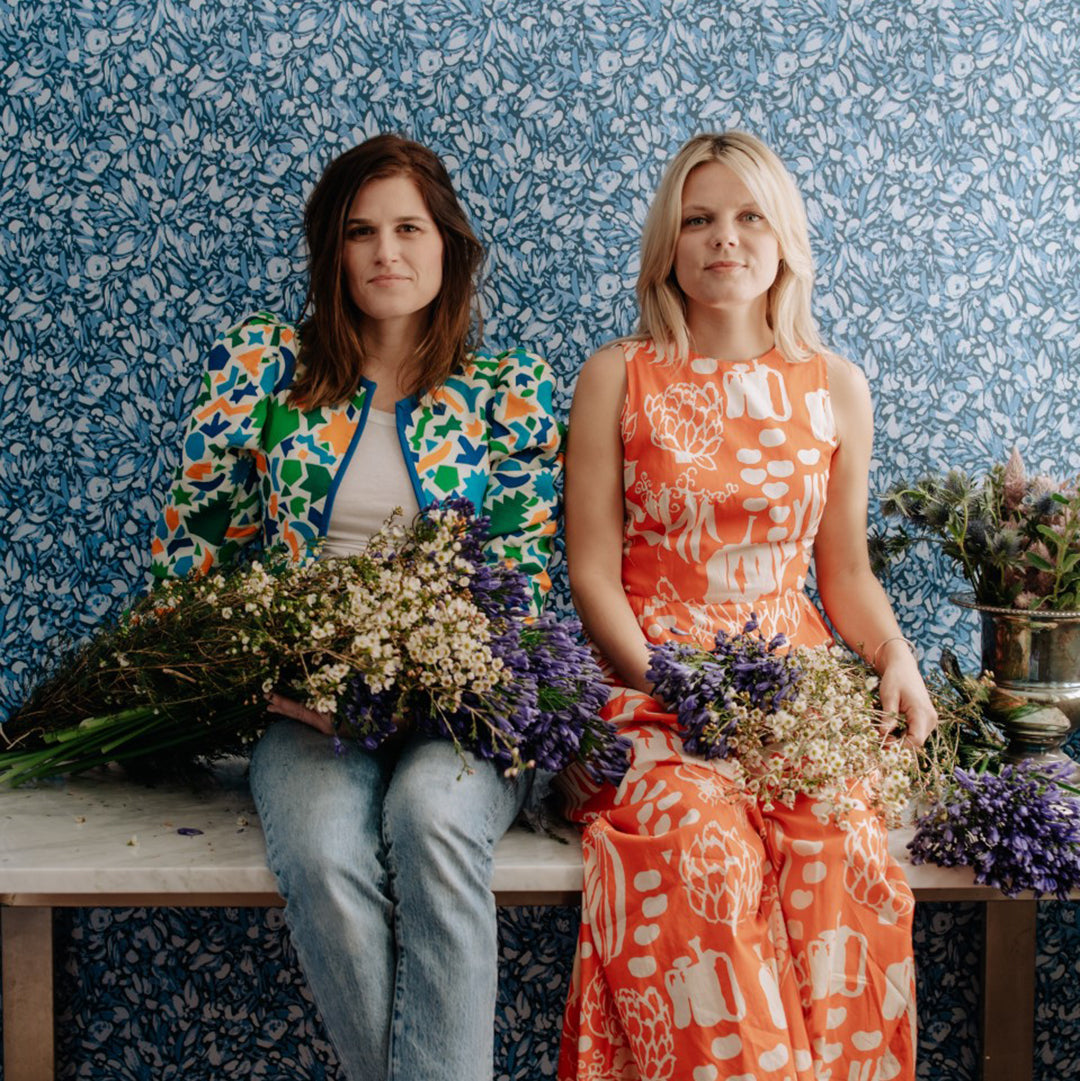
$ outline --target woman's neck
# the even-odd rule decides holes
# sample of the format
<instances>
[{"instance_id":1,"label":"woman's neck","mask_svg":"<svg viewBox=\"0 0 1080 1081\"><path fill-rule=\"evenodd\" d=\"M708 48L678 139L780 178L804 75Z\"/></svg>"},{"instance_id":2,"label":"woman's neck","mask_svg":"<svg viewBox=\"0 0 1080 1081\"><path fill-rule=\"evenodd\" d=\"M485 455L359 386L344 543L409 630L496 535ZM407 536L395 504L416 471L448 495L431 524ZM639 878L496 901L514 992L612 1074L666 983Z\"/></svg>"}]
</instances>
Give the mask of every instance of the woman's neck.
<instances>
[{"instance_id":1,"label":"woman's neck","mask_svg":"<svg viewBox=\"0 0 1080 1081\"><path fill-rule=\"evenodd\" d=\"M761 356L774 346L774 334L767 321L765 305L736 310L704 308L692 305L687 314L687 325L692 349L696 352L712 358L731 360L744 360Z\"/></svg>"},{"instance_id":2,"label":"woman's neck","mask_svg":"<svg viewBox=\"0 0 1080 1081\"><path fill-rule=\"evenodd\" d=\"M381 320L377 323L364 326L361 333L365 354L365 377L377 384L373 405L377 409L392 409L395 402L404 395L404 384L414 364L422 335L420 329L414 321L402 321Z\"/></svg>"}]
</instances>

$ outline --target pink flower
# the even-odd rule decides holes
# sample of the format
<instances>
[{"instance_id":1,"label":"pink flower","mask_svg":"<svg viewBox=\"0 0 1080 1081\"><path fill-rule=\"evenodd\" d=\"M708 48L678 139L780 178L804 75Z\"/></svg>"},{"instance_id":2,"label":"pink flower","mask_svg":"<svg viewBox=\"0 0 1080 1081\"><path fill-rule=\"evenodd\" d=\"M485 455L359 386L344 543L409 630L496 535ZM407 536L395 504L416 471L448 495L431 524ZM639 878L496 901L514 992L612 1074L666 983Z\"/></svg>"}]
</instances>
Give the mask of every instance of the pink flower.
<instances>
[{"instance_id":1,"label":"pink flower","mask_svg":"<svg viewBox=\"0 0 1080 1081\"><path fill-rule=\"evenodd\" d=\"M1003 475L1003 495L1006 509L1011 512L1018 509L1025 495L1027 484L1025 468L1019 451L1014 447L1005 467Z\"/></svg>"}]
</instances>

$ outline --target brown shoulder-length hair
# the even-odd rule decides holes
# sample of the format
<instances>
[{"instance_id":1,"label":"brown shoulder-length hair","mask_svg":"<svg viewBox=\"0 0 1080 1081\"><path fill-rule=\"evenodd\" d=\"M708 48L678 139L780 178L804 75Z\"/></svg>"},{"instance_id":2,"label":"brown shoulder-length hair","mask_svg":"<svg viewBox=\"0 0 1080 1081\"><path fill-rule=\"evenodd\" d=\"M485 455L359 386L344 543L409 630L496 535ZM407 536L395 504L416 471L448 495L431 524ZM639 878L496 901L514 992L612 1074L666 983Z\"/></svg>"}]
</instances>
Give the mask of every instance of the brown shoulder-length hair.
<instances>
[{"instance_id":1,"label":"brown shoulder-length hair","mask_svg":"<svg viewBox=\"0 0 1080 1081\"><path fill-rule=\"evenodd\" d=\"M309 282L304 310L310 314L300 326L300 358L303 368L291 390L290 399L308 409L341 403L355 393L366 362L360 330L363 317L352 301L343 274L343 252L347 215L358 190L372 180L404 175L416 184L444 242L442 287L429 309L429 321L405 389L416 396L441 385L463 362L482 334L482 323L476 300L476 279L484 257L484 249L473 232L440 158L427 147L392 133L375 136L339 156L328 165L306 203L304 221L309 261Z\"/></svg>"}]
</instances>

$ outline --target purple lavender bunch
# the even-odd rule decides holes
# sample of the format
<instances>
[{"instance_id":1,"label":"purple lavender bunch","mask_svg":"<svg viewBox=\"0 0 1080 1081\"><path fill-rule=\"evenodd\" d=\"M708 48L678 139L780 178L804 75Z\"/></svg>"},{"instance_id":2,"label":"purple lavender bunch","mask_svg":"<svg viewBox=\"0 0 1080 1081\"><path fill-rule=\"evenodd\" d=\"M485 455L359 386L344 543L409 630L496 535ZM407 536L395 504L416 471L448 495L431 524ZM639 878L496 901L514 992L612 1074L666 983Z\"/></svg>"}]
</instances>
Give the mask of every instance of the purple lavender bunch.
<instances>
[{"instance_id":1,"label":"purple lavender bunch","mask_svg":"<svg viewBox=\"0 0 1080 1081\"><path fill-rule=\"evenodd\" d=\"M802 668L782 650L787 646L786 637L778 634L767 640L760 632L757 617L752 615L740 634L729 634L721 630L716 633L713 652L673 641L649 647L652 654L647 676L653 683L655 696L674 707L686 751L708 759L727 757L738 720L734 709L739 704L772 713L797 694Z\"/></svg>"},{"instance_id":2,"label":"purple lavender bunch","mask_svg":"<svg viewBox=\"0 0 1080 1081\"><path fill-rule=\"evenodd\" d=\"M471 568L469 590L476 607L491 619L498 619L508 615L527 616L530 604L530 592L527 577L512 564L504 563L492 564L485 557L484 546L490 537L491 517L477 514L469 499L455 497L437 502L432 508L457 512L465 525L459 538L460 548L458 556L469 563ZM421 510L418 520L418 526L425 519L425 510Z\"/></svg>"},{"instance_id":3,"label":"purple lavender bunch","mask_svg":"<svg viewBox=\"0 0 1080 1081\"><path fill-rule=\"evenodd\" d=\"M916 821L916 834L908 846L914 863L932 862L942 866L973 866L976 882L996 887L1009 897L1025 890L1066 899L1070 890L1080 888L1080 802L1061 786L1072 768L1066 763L1049 765L1021 763L1004 765L998 773L955 769L952 787L932 809Z\"/></svg>"},{"instance_id":4,"label":"purple lavender bunch","mask_svg":"<svg viewBox=\"0 0 1080 1081\"><path fill-rule=\"evenodd\" d=\"M469 750L480 759L490 760L505 770L521 769L528 761L521 752L521 745L536 716L536 686L526 677L518 677L482 696L467 690L462 696L460 706L453 711L442 708L429 696L418 690L407 696L404 714L418 734L432 738L451 739L461 750Z\"/></svg>"},{"instance_id":5,"label":"purple lavender bunch","mask_svg":"<svg viewBox=\"0 0 1080 1081\"><path fill-rule=\"evenodd\" d=\"M528 670L538 689L536 717L523 742L522 755L544 770L560 771L576 760L583 762L588 773L597 781L618 784L627 770L630 741L617 733L613 726L598 715L608 699L608 689L592 653L580 640L581 625L577 620L560 621L546 614L521 629L521 642L528 661Z\"/></svg>"},{"instance_id":6,"label":"purple lavender bunch","mask_svg":"<svg viewBox=\"0 0 1080 1081\"><path fill-rule=\"evenodd\" d=\"M349 735L364 750L373 751L395 731L395 717L398 693L393 687L374 693L362 678L356 677L350 681L347 691L339 705L339 740L342 733Z\"/></svg>"},{"instance_id":7,"label":"purple lavender bunch","mask_svg":"<svg viewBox=\"0 0 1080 1081\"><path fill-rule=\"evenodd\" d=\"M608 698L608 688L590 651L575 638L581 627L575 620L562 621L545 614L527 623L513 618L505 619L494 649L514 678L482 697L466 691L459 709L452 712L438 709L425 695L410 695L408 713L418 732L435 738L451 738L463 748L508 770L536 767L556 773L579 760L595 780L618 784L628 767L629 741L598 715Z\"/></svg>"}]
</instances>

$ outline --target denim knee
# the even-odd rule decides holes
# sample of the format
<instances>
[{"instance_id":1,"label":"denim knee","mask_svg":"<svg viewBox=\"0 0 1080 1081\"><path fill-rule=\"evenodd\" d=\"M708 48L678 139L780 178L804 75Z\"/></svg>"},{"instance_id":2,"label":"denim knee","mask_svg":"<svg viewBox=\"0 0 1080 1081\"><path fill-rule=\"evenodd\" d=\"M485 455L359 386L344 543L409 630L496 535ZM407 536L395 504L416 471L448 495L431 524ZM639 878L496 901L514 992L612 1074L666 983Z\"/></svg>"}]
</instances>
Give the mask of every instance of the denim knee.
<instances>
[{"instance_id":1,"label":"denim knee","mask_svg":"<svg viewBox=\"0 0 1080 1081\"><path fill-rule=\"evenodd\" d=\"M310 891L315 895L328 889L341 876L379 886L386 876L382 862L381 807L385 784L385 770L379 761L353 748L336 757L327 737L294 721L282 721L272 725L256 747L252 757L250 773L252 791L266 836L268 860L285 898Z\"/></svg>"},{"instance_id":2,"label":"denim knee","mask_svg":"<svg viewBox=\"0 0 1080 1081\"><path fill-rule=\"evenodd\" d=\"M396 962L392 905L388 893L388 876L382 857L381 808L388 772L386 760L354 749L335 757L330 739L293 721L275 723L255 749L251 769L252 789L266 834L268 859L286 903L285 915L296 951L337 1053L350 1079L387 1079Z\"/></svg>"},{"instance_id":3,"label":"denim knee","mask_svg":"<svg viewBox=\"0 0 1080 1081\"><path fill-rule=\"evenodd\" d=\"M448 874L458 880L469 880L486 888L490 878L494 846L512 822L525 795L521 779L507 780L493 764L468 756L465 761L449 742L430 741L412 744L403 751L384 800L382 833L388 848L388 861L395 874L412 873L446 884Z\"/></svg>"}]
</instances>

